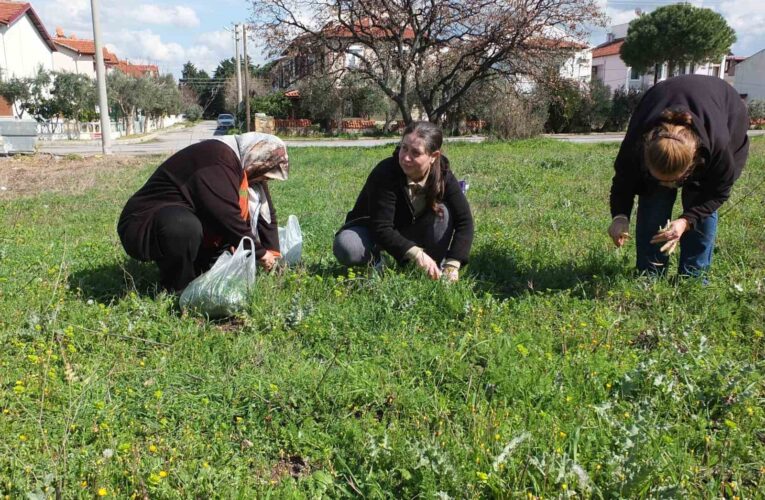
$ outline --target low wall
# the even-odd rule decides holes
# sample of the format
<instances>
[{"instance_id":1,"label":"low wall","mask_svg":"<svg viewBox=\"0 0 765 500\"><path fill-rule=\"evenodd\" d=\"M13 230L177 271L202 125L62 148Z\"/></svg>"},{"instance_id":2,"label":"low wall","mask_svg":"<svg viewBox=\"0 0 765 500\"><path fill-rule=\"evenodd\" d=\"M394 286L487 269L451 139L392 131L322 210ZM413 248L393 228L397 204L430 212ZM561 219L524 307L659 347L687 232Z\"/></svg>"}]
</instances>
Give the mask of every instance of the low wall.
<instances>
[{"instance_id":1,"label":"low wall","mask_svg":"<svg viewBox=\"0 0 765 500\"><path fill-rule=\"evenodd\" d=\"M34 120L19 120L11 119L9 120L0 120L0 153L8 154L11 153L31 153L35 151L37 136L37 122Z\"/></svg>"},{"instance_id":2,"label":"low wall","mask_svg":"<svg viewBox=\"0 0 765 500\"><path fill-rule=\"evenodd\" d=\"M75 140L95 140L101 138L101 121L81 122L54 120L37 124L37 131L38 139L44 141ZM180 115L172 115L157 120L140 117L133 122L133 135L139 135L170 127L186 120ZM110 138L116 139L127 135L125 120L111 121Z\"/></svg>"}]
</instances>

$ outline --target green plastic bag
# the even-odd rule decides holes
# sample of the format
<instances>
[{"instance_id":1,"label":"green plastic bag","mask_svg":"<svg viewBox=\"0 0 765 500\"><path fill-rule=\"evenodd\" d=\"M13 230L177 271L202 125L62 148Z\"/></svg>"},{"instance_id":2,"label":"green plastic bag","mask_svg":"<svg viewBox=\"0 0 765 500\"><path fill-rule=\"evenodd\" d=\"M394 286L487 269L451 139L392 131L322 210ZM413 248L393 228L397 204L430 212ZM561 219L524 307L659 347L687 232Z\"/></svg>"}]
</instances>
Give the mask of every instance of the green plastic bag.
<instances>
[{"instance_id":1,"label":"green plastic bag","mask_svg":"<svg viewBox=\"0 0 765 500\"><path fill-rule=\"evenodd\" d=\"M233 255L227 251L223 253L209 270L192 281L183 291L180 298L180 305L183 310L194 311L212 318L220 318L234 315L247 309L255 284L257 261L254 252L254 245L252 239L248 237L243 237ZM245 241L249 241L249 249L245 249Z\"/></svg>"}]
</instances>

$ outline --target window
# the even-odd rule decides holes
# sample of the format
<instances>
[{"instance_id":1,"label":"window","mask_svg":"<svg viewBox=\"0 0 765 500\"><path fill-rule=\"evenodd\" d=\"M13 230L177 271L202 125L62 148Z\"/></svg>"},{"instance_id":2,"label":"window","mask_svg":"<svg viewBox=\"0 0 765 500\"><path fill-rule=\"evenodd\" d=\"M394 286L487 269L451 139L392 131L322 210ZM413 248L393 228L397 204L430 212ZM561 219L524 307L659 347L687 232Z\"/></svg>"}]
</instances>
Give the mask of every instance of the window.
<instances>
[{"instance_id":1,"label":"window","mask_svg":"<svg viewBox=\"0 0 765 500\"><path fill-rule=\"evenodd\" d=\"M656 79L659 80L662 78L663 74L664 66L663 64L660 64L656 66Z\"/></svg>"},{"instance_id":2,"label":"window","mask_svg":"<svg viewBox=\"0 0 765 500\"><path fill-rule=\"evenodd\" d=\"M360 67L361 63L362 48L357 46L352 46L347 49L345 56L345 67L350 69Z\"/></svg>"},{"instance_id":3,"label":"window","mask_svg":"<svg viewBox=\"0 0 765 500\"><path fill-rule=\"evenodd\" d=\"M633 80L638 80L640 79L640 75L636 68L631 68L630 79Z\"/></svg>"}]
</instances>

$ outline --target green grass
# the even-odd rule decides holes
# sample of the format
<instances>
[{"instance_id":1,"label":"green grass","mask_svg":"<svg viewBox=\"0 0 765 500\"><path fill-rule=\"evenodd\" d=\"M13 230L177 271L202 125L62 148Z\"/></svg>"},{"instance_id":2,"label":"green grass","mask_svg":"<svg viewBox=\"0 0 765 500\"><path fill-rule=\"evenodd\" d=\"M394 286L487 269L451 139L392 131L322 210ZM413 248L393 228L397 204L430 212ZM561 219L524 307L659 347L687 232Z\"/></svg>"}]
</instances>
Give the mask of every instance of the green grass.
<instances>
[{"instance_id":1,"label":"green grass","mask_svg":"<svg viewBox=\"0 0 765 500\"><path fill-rule=\"evenodd\" d=\"M634 244L616 251L604 233L608 224L607 195L617 145L575 145L539 140L507 144L449 144L447 152L459 176L468 176L477 232L471 262L457 285L428 281L416 270L391 268L381 277L338 267L331 254L331 241L369 171L391 149L292 149L291 180L271 187L280 216L298 215L305 235L304 266L281 274L261 275L249 313L231 322L214 323L179 314L175 297L156 292L154 267L127 260L114 231L122 203L145 181L161 159L148 160L143 168L103 172L102 188L71 196L47 194L0 203L0 494L16 499L32 493L89 499L100 492L113 497L282 497L461 498L526 496L756 498L765 492L765 251L763 189L747 196L765 177L765 140L755 139L748 166L722 213L710 285L691 280L637 278L633 273Z\"/></svg>"}]
</instances>

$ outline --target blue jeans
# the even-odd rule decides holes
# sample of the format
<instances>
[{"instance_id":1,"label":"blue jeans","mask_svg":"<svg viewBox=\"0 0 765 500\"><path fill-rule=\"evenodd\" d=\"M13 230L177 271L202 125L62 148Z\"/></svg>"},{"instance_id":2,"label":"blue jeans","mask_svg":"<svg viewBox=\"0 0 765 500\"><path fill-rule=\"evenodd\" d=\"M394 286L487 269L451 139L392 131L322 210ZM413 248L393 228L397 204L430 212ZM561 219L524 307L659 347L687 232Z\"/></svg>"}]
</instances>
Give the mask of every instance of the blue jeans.
<instances>
[{"instance_id":1,"label":"blue jeans","mask_svg":"<svg viewBox=\"0 0 765 500\"><path fill-rule=\"evenodd\" d=\"M637 268L641 273L656 274L665 274L669 257L664 255L660 251L662 244L651 244L650 240L658 231L659 227L663 227L668 219L672 219L672 210L677 194L678 189L659 186L654 193L639 196L636 227ZM699 276L709 269L711 262L717 228L718 214L716 211L708 217L699 221L695 226L684 233L680 240L679 274L689 276Z\"/></svg>"}]
</instances>

